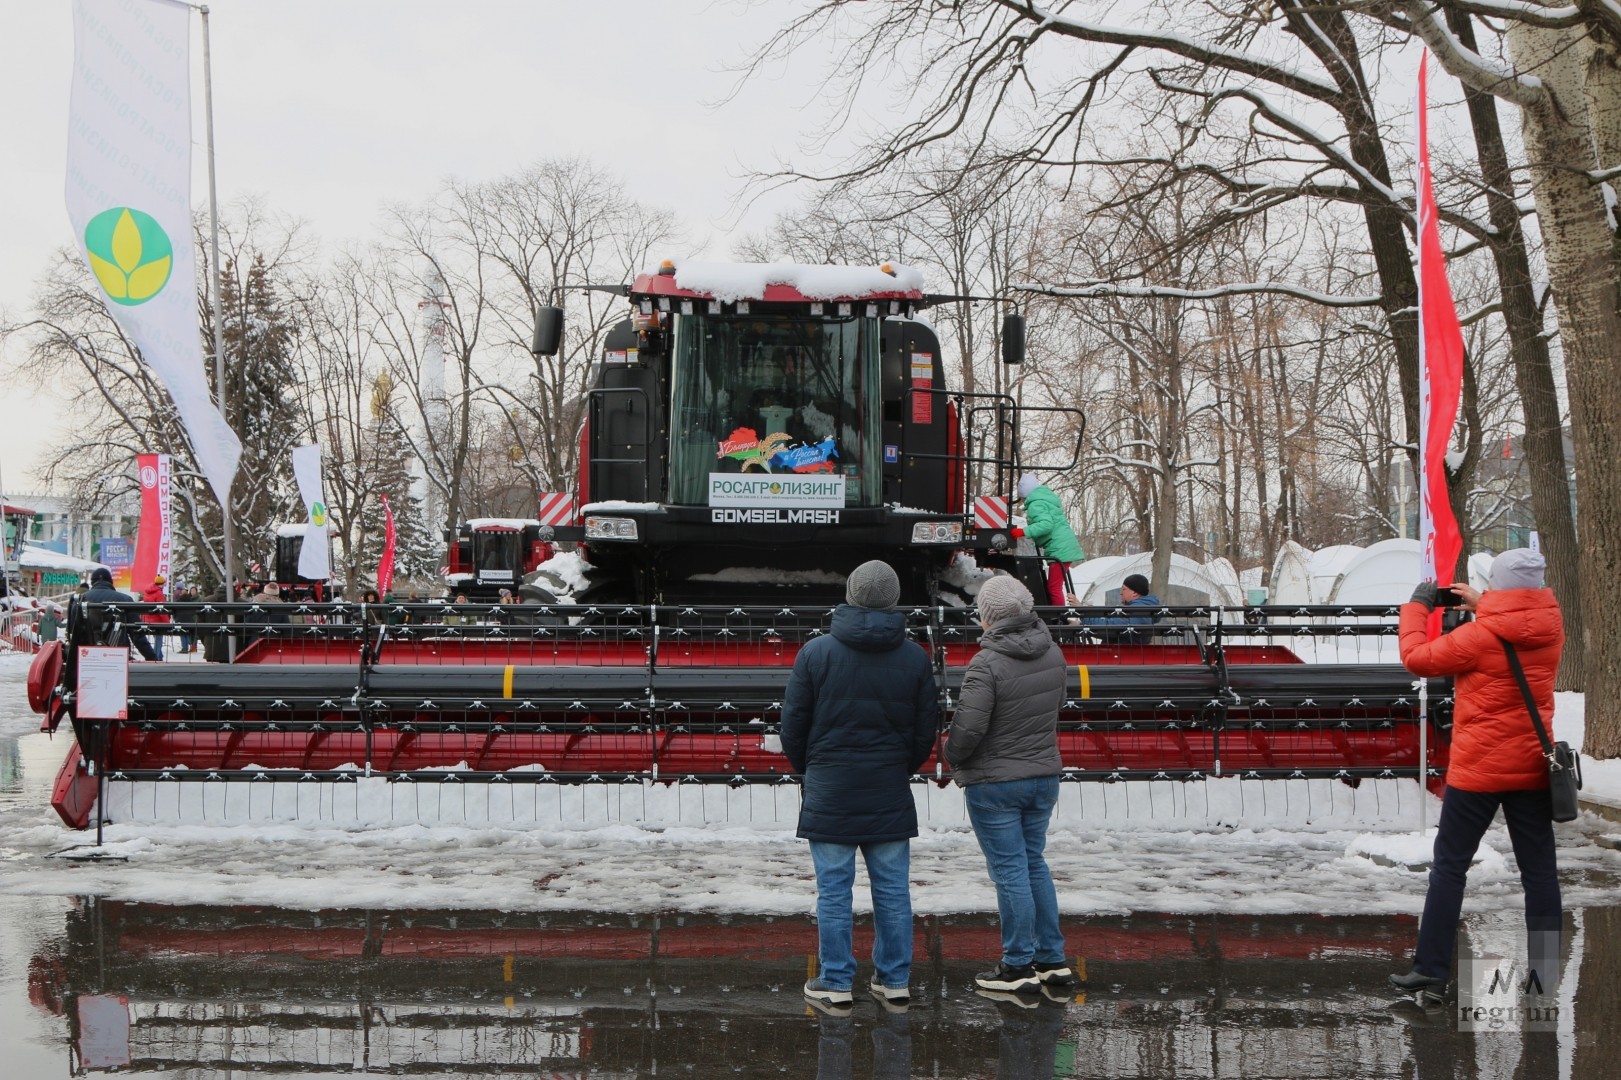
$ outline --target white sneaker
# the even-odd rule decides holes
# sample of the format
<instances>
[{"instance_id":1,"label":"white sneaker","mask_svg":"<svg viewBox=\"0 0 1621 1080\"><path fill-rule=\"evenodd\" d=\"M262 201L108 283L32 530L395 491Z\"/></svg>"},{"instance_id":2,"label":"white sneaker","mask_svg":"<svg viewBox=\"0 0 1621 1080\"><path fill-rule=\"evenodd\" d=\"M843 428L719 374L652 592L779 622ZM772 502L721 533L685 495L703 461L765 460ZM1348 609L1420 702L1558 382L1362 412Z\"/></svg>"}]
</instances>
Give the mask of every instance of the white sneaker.
<instances>
[{"instance_id":1,"label":"white sneaker","mask_svg":"<svg viewBox=\"0 0 1621 1080\"><path fill-rule=\"evenodd\" d=\"M869 992L884 1005L894 1007L904 1007L909 1005L910 995L908 986L888 987L874 980L870 983Z\"/></svg>"}]
</instances>

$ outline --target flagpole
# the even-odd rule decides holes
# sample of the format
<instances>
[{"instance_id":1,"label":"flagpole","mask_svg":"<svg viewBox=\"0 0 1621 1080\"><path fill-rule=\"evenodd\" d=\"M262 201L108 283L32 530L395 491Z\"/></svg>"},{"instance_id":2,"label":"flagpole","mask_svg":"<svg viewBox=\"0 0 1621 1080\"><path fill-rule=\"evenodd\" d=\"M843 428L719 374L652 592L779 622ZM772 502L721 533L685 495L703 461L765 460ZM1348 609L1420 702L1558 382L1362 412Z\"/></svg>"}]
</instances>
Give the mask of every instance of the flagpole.
<instances>
[{"instance_id":1,"label":"flagpole","mask_svg":"<svg viewBox=\"0 0 1621 1080\"><path fill-rule=\"evenodd\" d=\"M206 4L197 7L201 17L205 82L206 149L207 156L211 232L210 259L210 288L213 328L216 393L220 415L229 423L227 404L223 344L223 328L219 256L219 217L218 213L212 92L209 9ZM230 505L234 474L221 505L224 568L223 577L227 603L235 600L233 533Z\"/></svg>"}]
</instances>

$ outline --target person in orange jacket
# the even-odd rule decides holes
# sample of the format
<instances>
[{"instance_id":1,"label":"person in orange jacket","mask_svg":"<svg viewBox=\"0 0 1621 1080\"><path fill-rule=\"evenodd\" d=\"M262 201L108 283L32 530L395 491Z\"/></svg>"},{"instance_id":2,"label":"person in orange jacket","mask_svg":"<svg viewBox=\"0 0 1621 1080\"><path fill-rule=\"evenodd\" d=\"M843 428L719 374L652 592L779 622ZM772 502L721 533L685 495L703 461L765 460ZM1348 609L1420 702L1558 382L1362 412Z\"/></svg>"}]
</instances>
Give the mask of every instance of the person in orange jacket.
<instances>
[{"instance_id":1,"label":"person in orange jacket","mask_svg":"<svg viewBox=\"0 0 1621 1080\"><path fill-rule=\"evenodd\" d=\"M1549 791L1549 766L1503 646L1505 641L1514 645L1532 695L1551 739L1555 680L1565 639L1560 608L1551 590L1543 587L1544 561L1539 553L1523 548L1504 551L1493 560L1484 594L1463 583L1449 586L1475 618L1430 641L1425 627L1438 599L1434 581L1421 583L1400 613L1400 652L1403 665L1417 676L1456 676L1451 750L1429 881L1412 971L1389 978L1397 989L1440 997L1449 976L1468 868L1483 836L1501 806L1521 876L1532 969L1557 957L1562 910ZM1551 971L1539 972L1546 987Z\"/></svg>"},{"instance_id":2,"label":"person in orange jacket","mask_svg":"<svg viewBox=\"0 0 1621 1080\"><path fill-rule=\"evenodd\" d=\"M166 580L163 574L156 574L149 585L141 593L140 602L150 604L162 604L167 602L166 587ZM168 624L172 622L170 614L153 612L141 615L141 621L150 625ZM165 635L161 633L152 633L150 639L157 659L163 660Z\"/></svg>"}]
</instances>

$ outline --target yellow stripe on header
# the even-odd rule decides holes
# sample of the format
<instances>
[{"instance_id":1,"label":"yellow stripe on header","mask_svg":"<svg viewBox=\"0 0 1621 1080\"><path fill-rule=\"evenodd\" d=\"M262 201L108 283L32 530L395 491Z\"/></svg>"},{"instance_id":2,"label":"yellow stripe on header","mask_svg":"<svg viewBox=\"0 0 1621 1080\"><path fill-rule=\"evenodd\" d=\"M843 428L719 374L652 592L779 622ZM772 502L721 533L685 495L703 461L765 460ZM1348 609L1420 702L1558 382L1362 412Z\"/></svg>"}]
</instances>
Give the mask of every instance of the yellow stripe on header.
<instances>
[{"instance_id":1,"label":"yellow stripe on header","mask_svg":"<svg viewBox=\"0 0 1621 1080\"><path fill-rule=\"evenodd\" d=\"M503 678L503 697L509 699L513 697L514 666L509 664L505 666Z\"/></svg>"},{"instance_id":2,"label":"yellow stripe on header","mask_svg":"<svg viewBox=\"0 0 1621 1080\"><path fill-rule=\"evenodd\" d=\"M1080 698L1086 698L1090 697L1090 679L1088 666L1084 665L1077 665L1080 685Z\"/></svg>"}]
</instances>

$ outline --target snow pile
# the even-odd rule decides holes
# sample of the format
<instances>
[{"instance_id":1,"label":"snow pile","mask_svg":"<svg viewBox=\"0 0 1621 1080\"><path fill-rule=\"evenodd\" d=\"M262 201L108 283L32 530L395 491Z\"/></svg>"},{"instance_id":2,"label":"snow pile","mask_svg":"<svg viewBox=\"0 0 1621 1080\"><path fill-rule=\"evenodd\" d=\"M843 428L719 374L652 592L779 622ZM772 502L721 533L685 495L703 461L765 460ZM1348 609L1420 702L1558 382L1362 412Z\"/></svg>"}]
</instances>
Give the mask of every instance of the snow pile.
<instances>
[{"instance_id":1,"label":"snow pile","mask_svg":"<svg viewBox=\"0 0 1621 1080\"><path fill-rule=\"evenodd\" d=\"M1550 731L1552 739L1565 741L1578 750L1582 747L1585 734L1585 695L1578 692L1560 692L1555 695L1555 711ZM1592 795L1621 802L1621 759L1599 761L1583 753L1581 757L1582 796Z\"/></svg>"},{"instance_id":2,"label":"snow pile","mask_svg":"<svg viewBox=\"0 0 1621 1080\"><path fill-rule=\"evenodd\" d=\"M1379 865L1412 870L1426 870L1432 858L1437 829L1433 826L1421 834L1416 832L1388 833L1365 833L1358 836L1347 846L1346 857L1365 857ZM1507 864L1502 854L1490 846L1483 844L1477 851L1472 864L1472 872L1482 870L1490 874L1502 874L1507 872Z\"/></svg>"},{"instance_id":3,"label":"snow pile","mask_svg":"<svg viewBox=\"0 0 1621 1080\"><path fill-rule=\"evenodd\" d=\"M539 570L563 583L569 596L584 590L589 582L589 576L592 566L578 551L558 553L540 565Z\"/></svg>"},{"instance_id":4,"label":"snow pile","mask_svg":"<svg viewBox=\"0 0 1621 1080\"><path fill-rule=\"evenodd\" d=\"M676 264L676 284L683 289L706 294L724 302L762 299L769 285L787 285L809 299L832 300L866 296L876 293L896 293L921 290L924 282L921 270L892 263L893 277L876 267L813 265L789 263L724 263L677 259Z\"/></svg>"}]
</instances>

